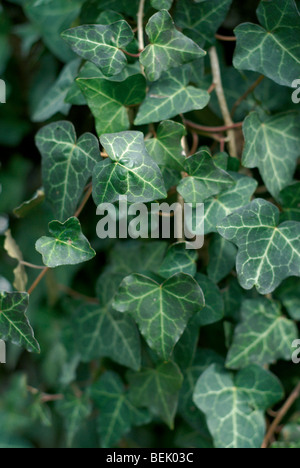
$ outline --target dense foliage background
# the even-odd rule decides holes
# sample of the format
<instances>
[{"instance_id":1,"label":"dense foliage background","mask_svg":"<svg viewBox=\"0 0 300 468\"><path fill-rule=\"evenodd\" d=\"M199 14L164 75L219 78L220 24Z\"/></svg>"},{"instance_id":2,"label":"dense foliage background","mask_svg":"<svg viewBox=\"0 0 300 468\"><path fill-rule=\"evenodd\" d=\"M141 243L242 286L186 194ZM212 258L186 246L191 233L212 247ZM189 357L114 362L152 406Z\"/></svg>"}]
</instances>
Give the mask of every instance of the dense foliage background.
<instances>
[{"instance_id":1,"label":"dense foliage background","mask_svg":"<svg viewBox=\"0 0 300 468\"><path fill-rule=\"evenodd\" d=\"M219 448L300 447L299 363L292 362L299 336L300 306L299 172L300 138L299 102L292 101L293 81L300 78L300 24L298 0L174 0L131 0L6 0L0 4L0 78L6 81L7 104L0 104L1 185L0 204L0 337L7 342L7 365L0 365L0 447L180 447ZM124 192L131 203L161 200L205 203L205 246L198 251L188 250L174 239L151 241L100 240L96 235L96 203L113 202ZM138 174L139 184L132 175L132 167Z\"/></svg>"}]
</instances>

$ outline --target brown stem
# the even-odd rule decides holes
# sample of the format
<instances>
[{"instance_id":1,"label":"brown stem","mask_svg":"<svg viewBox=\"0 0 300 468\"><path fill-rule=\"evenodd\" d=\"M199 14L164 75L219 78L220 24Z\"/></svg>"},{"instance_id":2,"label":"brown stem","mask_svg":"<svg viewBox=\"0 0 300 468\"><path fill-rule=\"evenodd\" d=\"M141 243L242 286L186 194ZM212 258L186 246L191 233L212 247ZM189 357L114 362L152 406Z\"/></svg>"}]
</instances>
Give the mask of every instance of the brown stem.
<instances>
[{"instance_id":1,"label":"brown stem","mask_svg":"<svg viewBox=\"0 0 300 468\"><path fill-rule=\"evenodd\" d=\"M193 144L191 149L189 153L189 156L194 155L197 151L199 144L199 137L197 133L193 131L192 133L193 139Z\"/></svg>"},{"instance_id":2,"label":"brown stem","mask_svg":"<svg viewBox=\"0 0 300 468\"><path fill-rule=\"evenodd\" d=\"M203 131L209 133L220 133L225 132L229 130L233 130L242 128L243 124L243 122L235 123L233 123L229 125L212 127L200 125L188 120L184 120L184 122L187 126L196 130Z\"/></svg>"},{"instance_id":3,"label":"brown stem","mask_svg":"<svg viewBox=\"0 0 300 468\"><path fill-rule=\"evenodd\" d=\"M136 54L131 53L123 49L120 49L123 53L131 57L138 58L141 56L141 52L140 52Z\"/></svg>"},{"instance_id":4,"label":"brown stem","mask_svg":"<svg viewBox=\"0 0 300 468\"><path fill-rule=\"evenodd\" d=\"M27 390L33 395L40 395L40 400L43 404L44 403L55 401L59 401L65 398L63 394L58 394L52 395L40 392L39 390L33 387L29 386L27 386Z\"/></svg>"},{"instance_id":5,"label":"brown stem","mask_svg":"<svg viewBox=\"0 0 300 468\"><path fill-rule=\"evenodd\" d=\"M207 91L210 95L216 88L216 84L214 83L213 82L209 88L208 89Z\"/></svg>"},{"instance_id":6,"label":"brown stem","mask_svg":"<svg viewBox=\"0 0 300 468\"><path fill-rule=\"evenodd\" d=\"M42 266L35 265L25 261L20 261L21 264L29 268L41 270L45 270L43 269L46 267Z\"/></svg>"},{"instance_id":7,"label":"brown stem","mask_svg":"<svg viewBox=\"0 0 300 468\"><path fill-rule=\"evenodd\" d=\"M82 294L64 285L59 284L58 286L60 290L64 292L70 296L74 298L79 300L83 300L86 302L93 304L99 304L99 300L96 298L92 298Z\"/></svg>"},{"instance_id":8,"label":"brown stem","mask_svg":"<svg viewBox=\"0 0 300 468\"><path fill-rule=\"evenodd\" d=\"M36 279L30 288L29 287L28 294L31 295L32 293L36 288L41 281L47 273L49 270L49 268L47 267L45 267L38 277Z\"/></svg>"},{"instance_id":9,"label":"brown stem","mask_svg":"<svg viewBox=\"0 0 300 468\"><path fill-rule=\"evenodd\" d=\"M220 34L216 34L215 36L218 40L228 42L236 42L237 40L238 39L234 36L225 36Z\"/></svg>"},{"instance_id":10,"label":"brown stem","mask_svg":"<svg viewBox=\"0 0 300 468\"><path fill-rule=\"evenodd\" d=\"M256 89L263 80L266 77L263 75L261 75L249 88L235 103L233 107L231 113L231 115L233 118L237 109L246 98Z\"/></svg>"},{"instance_id":11,"label":"brown stem","mask_svg":"<svg viewBox=\"0 0 300 468\"><path fill-rule=\"evenodd\" d=\"M278 412L276 417L270 427L267 433L263 443L262 448L268 448L268 447L281 423L283 419L295 402L300 396L300 382L293 391L279 412Z\"/></svg>"},{"instance_id":12,"label":"brown stem","mask_svg":"<svg viewBox=\"0 0 300 468\"><path fill-rule=\"evenodd\" d=\"M78 218L82 212L88 201L89 201L90 197L92 194L93 187L91 185L87 191L83 200L80 206L74 215L74 217Z\"/></svg>"}]
</instances>

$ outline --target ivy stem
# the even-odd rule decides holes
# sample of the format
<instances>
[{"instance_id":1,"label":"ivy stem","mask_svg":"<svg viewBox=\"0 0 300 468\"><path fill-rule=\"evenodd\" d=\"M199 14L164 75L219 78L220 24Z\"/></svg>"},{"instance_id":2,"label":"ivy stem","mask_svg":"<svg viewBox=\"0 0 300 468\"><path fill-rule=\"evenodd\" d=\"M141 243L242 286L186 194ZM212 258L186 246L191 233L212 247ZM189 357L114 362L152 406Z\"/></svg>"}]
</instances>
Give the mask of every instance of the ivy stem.
<instances>
[{"instance_id":1,"label":"ivy stem","mask_svg":"<svg viewBox=\"0 0 300 468\"><path fill-rule=\"evenodd\" d=\"M58 286L60 290L64 292L71 297L75 298L73 299L84 300L91 304L99 304L99 300L96 298L92 298L77 292L70 288L66 286L59 284Z\"/></svg>"},{"instance_id":2,"label":"ivy stem","mask_svg":"<svg viewBox=\"0 0 300 468\"><path fill-rule=\"evenodd\" d=\"M141 54L141 52L137 53L139 54L134 54L127 51L123 49L120 49L123 53L131 57L135 58L139 58Z\"/></svg>"},{"instance_id":3,"label":"ivy stem","mask_svg":"<svg viewBox=\"0 0 300 468\"><path fill-rule=\"evenodd\" d=\"M139 50L142 51L145 49L144 34L144 23L143 25L144 16L145 0L140 0L139 8L137 16L138 26L138 36Z\"/></svg>"},{"instance_id":4,"label":"ivy stem","mask_svg":"<svg viewBox=\"0 0 300 468\"><path fill-rule=\"evenodd\" d=\"M43 403L51 402L55 401L59 401L64 399L64 395L62 394L58 394L52 395L44 393L42 393L37 389L33 387L29 386L27 386L27 390L33 395L39 395L40 393L40 401Z\"/></svg>"},{"instance_id":5,"label":"ivy stem","mask_svg":"<svg viewBox=\"0 0 300 468\"><path fill-rule=\"evenodd\" d=\"M217 34L215 35L216 39L217 39L221 41L230 42L236 42L237 40L238 39L234 36L226 36L219 34Z\"/></svg>"},{"instance_id":6,"label":"ivy stem","mask_svg":"<svg viewBox=\"0 0 300 468\"><path fill-rule=\"evenodd\" d=\"M44 267L43 271L40 274L36 279L28 291L28 294L31 295L32 293L36 288L41 281L47 273L49 271L49 267Z\"/></svg>"},{"instance_id":7,"label":"ivy stem","mask_svg":"<svg viewBox=\"0 0 300 468\"><path fill-rule=\"evenodd\" d=\"M300 396L300 382L293 391L279 412L278 412L276 417L270 427L267 433L263 443L262 448L268 448L268 447L280 424L283 419L293 405Z\"/></svg>"},{"instance_id":8,"label":"ivy stem","mask_svg":"<svg viewBox=\"0 0 300 468\"><path fill-rule=\"evenodd\" d=\"M77 211L75 212L74 217L78 218L82 212L84 208L89 200L92 194L93 189L92 184L88 189L82 202Z\"/></svg>"},{"instance_id":9,"label":"ivy stem","mask_svg":"<svg viewBox=\"0 0 300 468\"><path fill-rule=\"evenodd\" d=\"M202 132L213 133L220 133L225 132L230 130L234 130L242 128L243 124L243 122L235 123L232 122L231 124L223 126L218 126L214 127L204 126L185 119L184 120L184 124L196 130L198 130Z\"/></svg>"},{"instance_id":10,"label":"ivy stem","mask_svg":"<svg viewBox=\"0 0 300 468\"><path fill-rule=\"evenodd\" d=\"M216 86L216 93L218 98L219 104L226 127L230 128L234 125L229 111L222 83L222 81L219 61L216 48L214 46L210 48L209 53L210 58L213 77L213 82ZM233 130L229 129L227 131L229 139L229 148L231 156L237 158L238 156L237 147L236 145L235 134Z\"/></svg>"},{"instance_id":11,"label":"ivy stem","mask_svg":"<svg viewBox=\"0 0 300 468\"><path fill-rule=\"evenodd\" d=\"M246 98L256 89L263 80L266 77L263 75L261 75L249 88L235 103L232 109L231 114L232 118L233 118L237 109Z\"/></svg>"},{"instance_id":12,"label":"ivy stem","mask_svg":"<svg viewBox=\"0 0 300 468\"><path fill-rule=\"evenodd\" d=\"M44 270L44 268L46 267L42 266L35 265L25 261L20 261L20 265L21 263L22 265L33 269Z\"/></svg>"}]
</instances>

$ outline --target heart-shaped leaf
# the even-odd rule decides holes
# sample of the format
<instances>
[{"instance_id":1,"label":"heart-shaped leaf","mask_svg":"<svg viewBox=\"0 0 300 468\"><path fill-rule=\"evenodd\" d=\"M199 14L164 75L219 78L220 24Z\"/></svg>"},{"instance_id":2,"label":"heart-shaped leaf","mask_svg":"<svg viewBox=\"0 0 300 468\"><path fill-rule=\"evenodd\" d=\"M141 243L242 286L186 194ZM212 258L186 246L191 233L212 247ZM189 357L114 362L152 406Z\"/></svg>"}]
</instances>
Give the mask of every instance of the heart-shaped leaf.
<instances>
[{"instance_id":1,"label":"heart-shaped leaf","mask_svg":"<svg viewBox=\"0 0 300 468\"><path fill-rule=\"evenodd\" d=\"M81 226L79 220L73 217L69 219L64 223L57 221L52 221L49 225L49 231L52 237L43 237L38 240L36 244L36 249L43 257L43 261L46 266L50 268L55 268L64 265L76 265L90 260L97 254L91 247L88 241L81 231Z\"/></svg>"},{"instance_id":2,"label":"heart-shaped leaf","mask_svg":"<svg viewBox=\"0 0 300 468\"><path fill-rule=\"evenodd\" d=\"M170 246L170 247L162 264L159 270L159 275L167 279L174 275L178 273L183 273L195 276L197 270L197 266L198 254L196 250L188 250L186 242L179 242Z\"/></svg>"},{"instance_id":3,"label":"heart-shaped leaf","mask_svg":"<svg viewBox=\"0 0 300 468\"><path fill-rule=\"evenodd\" d=\"M239 250L236 263L237 270L240 283L247 291L255 286L260 294L267 294L273 292L283 280L290 276L300 276L300 247L299 230L300 224L296 222L285 222L279 226L279 211L276 206L262 199L256 199L250 204L242 208L223 220L218 227L219 233L228 240L236 244Z\"/></svg>"}]
</instances>

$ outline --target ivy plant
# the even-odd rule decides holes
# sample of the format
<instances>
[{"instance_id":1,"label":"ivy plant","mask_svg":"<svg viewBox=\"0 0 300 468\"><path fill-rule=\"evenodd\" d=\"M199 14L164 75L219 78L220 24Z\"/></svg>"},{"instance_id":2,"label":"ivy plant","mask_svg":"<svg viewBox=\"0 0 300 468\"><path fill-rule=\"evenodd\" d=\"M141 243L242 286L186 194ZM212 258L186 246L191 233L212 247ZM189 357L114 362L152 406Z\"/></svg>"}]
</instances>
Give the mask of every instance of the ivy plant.
<instances>
[{"instance_id":1,"label":"ivy plant","mask_svg":"<svg viewBox=\"0 0 300 468\"><path fill-rule=\"evenodd\" d=\"M0 390L0 447L9 448L251 448L300 448L300 338L300 169L300 17L298 0L269 0L234 2L230 0L17 0L5 0L0 7L0 71L7 102L1 105L0 276L0 362ZM203 242L199 247L184 229L187 220L202 228ZM200 220L197 214L198 206L205 206ZM159 203L158 216L152 215Z\"/></svg>"}]
</instances>

